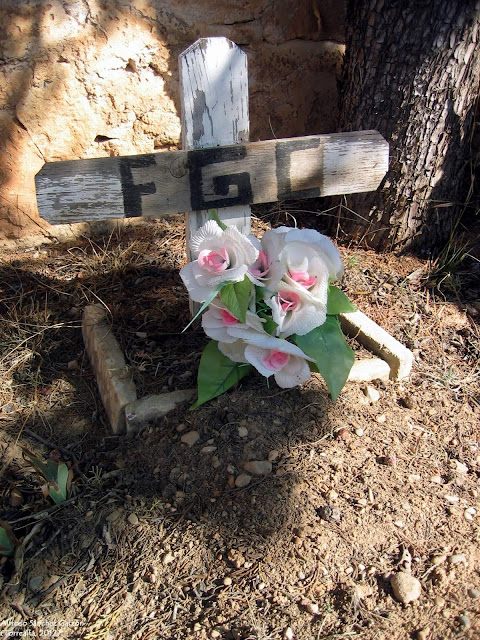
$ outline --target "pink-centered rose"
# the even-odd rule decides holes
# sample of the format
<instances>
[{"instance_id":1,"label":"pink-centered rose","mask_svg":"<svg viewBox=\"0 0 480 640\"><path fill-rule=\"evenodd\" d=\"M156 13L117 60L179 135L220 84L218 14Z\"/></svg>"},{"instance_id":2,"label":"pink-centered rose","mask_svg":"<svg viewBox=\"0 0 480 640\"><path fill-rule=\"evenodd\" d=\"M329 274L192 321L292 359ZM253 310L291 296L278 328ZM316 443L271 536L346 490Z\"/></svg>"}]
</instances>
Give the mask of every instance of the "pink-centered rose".
<instances>
[{"instance_id":1,"label":"pink-centered rose","mask_svg":"<svg viewBox=\"0 0 480 640\"><path fill-rule=\"evenodd\" d=\"M277 293L265 301L272 310L272 318L277 326L275 333L278 337L286 338L294 334L300 335L304 335L324 323L326 319L326 307L313 303L309 297L307 289L295 286L280 280Z\"/></svg>"},{"instance_id":2,"label":"pink-centered rose","mask_svg":"<svg viewBox=\"0 0 480 640\"><path fill-rule=\"evenodd\" d=\"M226 308L221 301L219 297L216 297L209 306L202 316L202 326L207 336L222 343L234 343L239 337L230 333L230 329L244 330L248 332L252 330L260 332L263 332L263 321L253 312L247 309L246 316L246 323L242 324Z\"/></svg>"},{"instance_id":3,"label":"pink-centered rose","mask_svg":"<svg viewBox=\"0 0 480 640\"><path fill-rule=\"evenodd\" d=\"M232 360L238 362L250 362L265 378L273 375L278 385L282 388L290 388L306 382L310 377L310 369L307 361L315 361L309 357L297 346L285 340L270 336L264 333L242 327L230 327L229 332L231 336L238 336L238 340L229 344L219 344L219 349Z\"/></svg>"},{"instance_id":4,"label":"pink-centered rose","mask_svg":"<svg viewBox=\"0 0 480 640\"><path fill-rule=\"evenodd\" d=\"M271 307L274 321L278 324L277 335L287 337L293 334L304 335L316 327L324 323L326 319L327 302L329 281L338 280L343 275L343 264L338 250L330 239L314 230L288 229L283 227L273 231L267 231L262 239L262 247L279 250L277 259L272 261L265 286L267 290L266 302ZM298 295L295 304L285 305L284 296Z\"/></svg>"},{"instance_id":5,"label":"pink-centered rose","mask_svg":"<svg viewBox=\"0 0 480 640\"><path fill-rule=\"evenodd\" d=\"M254 264L258 257L259 253L250 240L232 226L223 231L215 221L209 219L190 240L190 248L197 259L189 263L180 270L180 275L189 293L191 299L197 302L203 302L209 298L217 287L223 283L242 281L248 273L249 267Z\"/></svg>"}]
</instances>

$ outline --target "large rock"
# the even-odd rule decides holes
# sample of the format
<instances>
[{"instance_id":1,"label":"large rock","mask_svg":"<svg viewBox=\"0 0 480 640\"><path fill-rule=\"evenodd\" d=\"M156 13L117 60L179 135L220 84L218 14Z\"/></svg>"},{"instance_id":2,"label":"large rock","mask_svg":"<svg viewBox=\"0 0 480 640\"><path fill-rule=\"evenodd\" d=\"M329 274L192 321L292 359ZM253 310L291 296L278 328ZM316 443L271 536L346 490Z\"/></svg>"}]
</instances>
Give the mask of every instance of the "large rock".
<instances>
[{"instance_id":1,"label":"large rock","mask_svg":"<svg viewBox=\"0 0 480 640\"><path fill-rule=\"evenodd\" d=\"M18 238L30 232L48 229L48 225L38 218L33 177L45 161L141 153L174 148L180 143L178 54L199 37L226 36L241 46L247 53L249 61L251 140L327 132L334 130L336 111L336 83L343 51L343 5L329 0L287 0L278 7L267 0L247 0L241 3L212 0L186 4L181 0L137 0L133 3L120 3L113 0L49 0L48 4L36 0L4 0L0 5L0 34L3 61L0 73L0 238Z\"/></svg>"}]
</instances>

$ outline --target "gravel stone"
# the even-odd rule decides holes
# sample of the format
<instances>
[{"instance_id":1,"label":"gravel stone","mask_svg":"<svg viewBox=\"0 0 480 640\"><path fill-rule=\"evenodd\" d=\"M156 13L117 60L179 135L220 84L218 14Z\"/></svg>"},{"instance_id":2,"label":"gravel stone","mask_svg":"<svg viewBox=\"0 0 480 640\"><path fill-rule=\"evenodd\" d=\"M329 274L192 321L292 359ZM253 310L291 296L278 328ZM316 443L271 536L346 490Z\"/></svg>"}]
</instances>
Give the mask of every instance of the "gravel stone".
<instances>
[{"instance_id":1,"label":"gravel stone","mask_svg":"<svg viewBox=\"0 0 480 640\"><path fill-rule=\"evenodd\" d=\"M200 434L196 431L189 431L189 432L181 436L181 442L191 447L199 440L200 436Z\"/></svg>"},{"instance_id":2,"label":"gravel stone","mask_svg":"<svg viewBox=\"0 0 480 640\"><path fill-rule=\"evenodd\" d=\"M162 561L164 565L167 565L173 562L174 560L175 559L173 554L169 552L168 552L163 556Z\"/></svg>"},{"instance_id":3,"label":"gravel stone","mask_svg":"<svg viewBox=\"0 0 480 640\"><path fill-rule=\"evenodd\" d=\"M29 587L32 591L38 591L43 582L44 579L42 575L37 575L30 578L30 579L28 583Z\"/></svg>"},{"instance_id":4,"label":"gravel stone","mask_svg":"<svg viewBox=\"0 0 480 640\"><path fill-rule=\"evenodd\" d=\"M408 604L416 600L420 597L421 591L421 584L417 578L406 572L399 572L392 577L390 582L395 596L401 603Z\"/></svg>"},{"instance_id":5,"label":"gravel stone","mask_svg":"<svg viewBox=\"0 0 480 640\"><path fill-rule=\"evenodd\" d=\"M128 522L133 525L137 525L139 524L139 520L138 516L134 513L131 513L128 517Z\"/></svg>"},{"instance_id":6,"label":"gravel stone","mask_svg":"<svg viewBox=\"0 0 480 640\"><path fill-rule=\"evenodd\" d=\"M379 391L372 386L371 385L367 385L363 390L364 393L369 402L374 403L378 401L380 399L381 395Z\"/></svg>"},{"instance_id":7,"label":"gravel stone","mask_svg":"<svg viewBox=\"0 0 480 640\"><path fill-rule=\"evenodd\" d=\"M465 614L461 614L458 619L461 626L465 629L466 629L470 628L471 624L470 618Z\"/></svg>"},{"instance_id":8,"label":"gravel stone","mask_svg":"<svg viewBox=\"0 0 480 640\"><path fill-rule=\"evenodd\" d=\"M235 480L235 486L238 488L242 488L247 486L250 482L252 478L252 476L247 474L240 474Z\"/></svg>"},{"instance_id":9,"label":"gravel stone","mask_svg":"<svg viewBox=\"0 0 480 640\"><path fill-rule=\"evenodd\" d=\"M455 565L456 564L462 564L466 565L467 564L466 555L462 553L457 553L459 554L454 554L449 557L448 560L449 564Z\"/></svg>"},{"instance_id":10,"label":"gravel stone","mask_svg":"<svg viewBox=\"0 0 480 640\"><path fill-rule=\"evenodd\" d=\"M247 462L244 466L245 471L253 475L266 475L272 473L272 463L267 460L252 460L254 461Z\"/></svg>"}]
</instances>

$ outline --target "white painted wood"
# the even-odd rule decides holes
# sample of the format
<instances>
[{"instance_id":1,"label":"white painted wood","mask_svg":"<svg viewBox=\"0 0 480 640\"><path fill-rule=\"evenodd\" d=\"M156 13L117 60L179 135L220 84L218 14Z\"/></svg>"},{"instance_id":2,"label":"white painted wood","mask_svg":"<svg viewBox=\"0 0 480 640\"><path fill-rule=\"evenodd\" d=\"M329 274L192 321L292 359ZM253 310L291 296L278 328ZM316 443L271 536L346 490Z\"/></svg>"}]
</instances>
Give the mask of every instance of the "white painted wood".
<instances>
[{"instance_id":1,"label":"white painted wood","mask_svg":"<svg viewBox=\"0 0 480 640\"><path fill-rule=\"evenodd\" d=\"M222 200L238 194L238 186L230 186L230 192L225 197L215 192L214 178L227 177L231 182L240 174L247 175L251 191L249 199L242 204L269 202L288 199L288 188L292 199L374 190L380 184L388 167L388 143L376 131L363 131L294 138L280 139L218 147L218 154L228 152L233 158L223 162L212 162L202 168L200 177L195 178L193 191L208 203L215 201L218 208L223 206ZM171 213L182 213L194 209L190 174L202 150L164 152L135 156L115 157L47 163L36 176L37 198L40 215L52 224L86 221L97 221L131 215L157 217ZM230 216L237 216L236 210Z\"/></svg>"},{"instance_id":2,"label":"white painted wood","mask_svg":"<svg viewBox=\"0 0 480 640\"><path fill-rule=\"evenodd\" d=\"M223 37L201 38L179 55L182 135L182 149L198 149L247 142L249 137L248 80L247 57L236 44ZM229 226L235 226L243 233L250 233L250 206L242 205L219 210L219 218ZM208 219L208 211L197 211L186 214L186 230L187 252L189 240Z\"/></svg>"}]
</instances>

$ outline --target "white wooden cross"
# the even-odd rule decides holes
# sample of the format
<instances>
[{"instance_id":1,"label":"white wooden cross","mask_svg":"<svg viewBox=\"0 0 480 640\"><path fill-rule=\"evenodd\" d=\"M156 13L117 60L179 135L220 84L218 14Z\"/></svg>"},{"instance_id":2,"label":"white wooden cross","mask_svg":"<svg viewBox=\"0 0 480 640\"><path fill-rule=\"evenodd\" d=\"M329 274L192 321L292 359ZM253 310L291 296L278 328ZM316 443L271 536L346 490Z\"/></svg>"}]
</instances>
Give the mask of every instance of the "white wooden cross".
<instances>
[{"instance_id":1,"label":"white wooden cross","mask_svg":"<svg viewBox=\"0 0 480 640\"><path fill-rule=\"evenodd\" d=\"M249 142L248 78L246 53L226 38L205 38L197 41L180 55L181 113L183 150L139 155L47 163L36 177L37 201L40 215L52 224L102 220L136 216L159 217L168 213L187 212L186 227L187 251L189 240L207 220L209 209L216 208L221 221L248 234L250 230L250 204L370 191L378 187L388 168L388 144L376 130ZM138 400L130 379L125 382L126 364L112 336L104 337L109 330L98 309L88 307L83 324L84 336L100 390L114 432L121 432L138 414L157 407L156 395ZM364 335L369 347L383 357L375 373L369 364L369 375L401 378L408 376L411 364L411 353L361 313L348 314L352 333Z\"/></svg>"}]
</instances>

